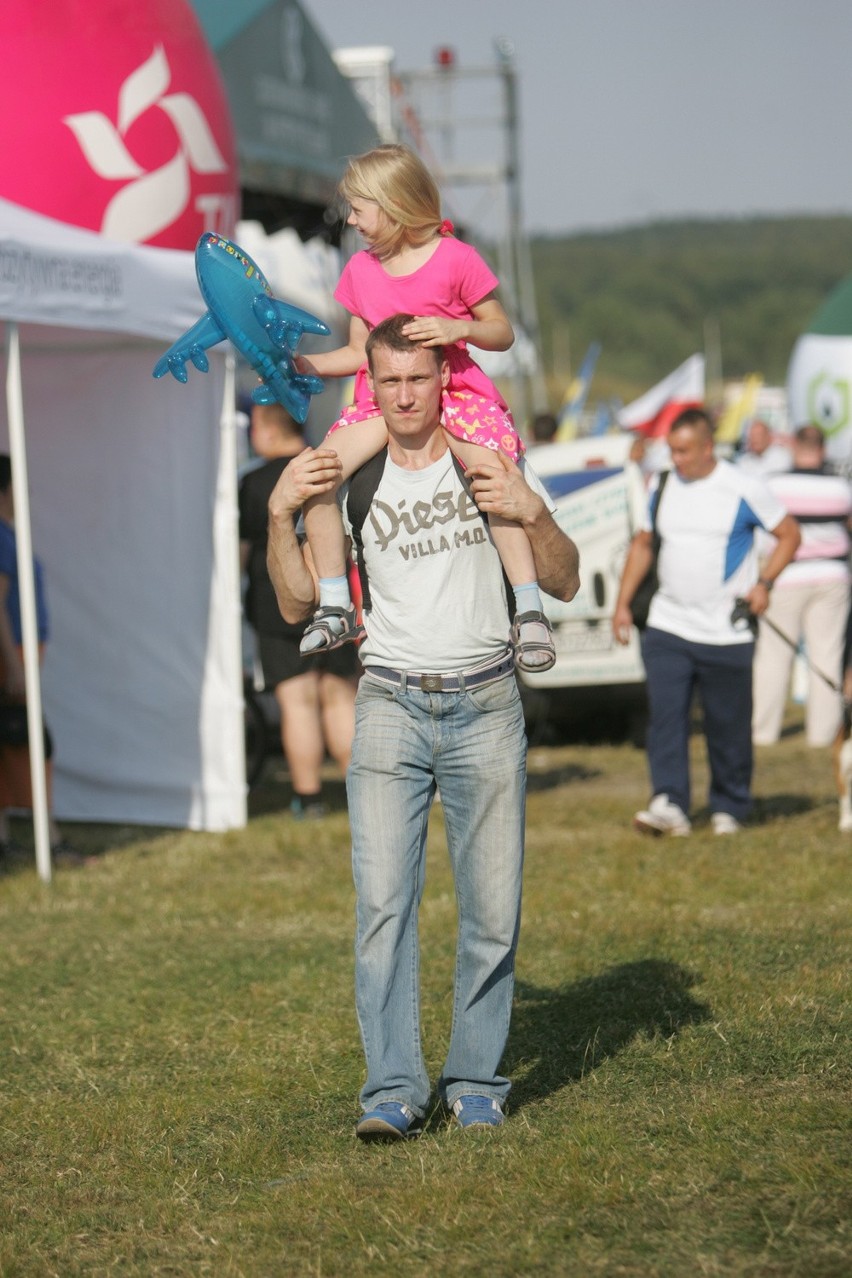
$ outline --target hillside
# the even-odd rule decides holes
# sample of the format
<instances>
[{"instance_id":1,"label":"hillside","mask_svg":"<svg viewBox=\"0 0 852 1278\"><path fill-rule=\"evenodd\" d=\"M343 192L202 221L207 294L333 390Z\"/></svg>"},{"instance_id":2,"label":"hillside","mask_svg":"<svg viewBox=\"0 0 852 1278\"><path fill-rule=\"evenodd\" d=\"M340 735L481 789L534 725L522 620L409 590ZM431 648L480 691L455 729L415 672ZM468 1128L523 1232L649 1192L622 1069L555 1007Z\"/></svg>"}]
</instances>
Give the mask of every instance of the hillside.
<instances>
[{"instance_id":1,"label":"hillside","mask_svg":"<svg viewBox=\"0 0 852 1278\"><path fill-rule=\"evenodd\" d=\"M852 217L799 217L709 221L665 221L622 230L532 239L531 252L541 331L541 349L554 408L592 340L603 345L591 393L594 399L619 396L626 401L645 390L705 344L705 330L719 328L723 379L737 379L753 371L762 374L767 384L784 384L791 347L829 291L852 270Z\"/></svg>"}]
</instances>

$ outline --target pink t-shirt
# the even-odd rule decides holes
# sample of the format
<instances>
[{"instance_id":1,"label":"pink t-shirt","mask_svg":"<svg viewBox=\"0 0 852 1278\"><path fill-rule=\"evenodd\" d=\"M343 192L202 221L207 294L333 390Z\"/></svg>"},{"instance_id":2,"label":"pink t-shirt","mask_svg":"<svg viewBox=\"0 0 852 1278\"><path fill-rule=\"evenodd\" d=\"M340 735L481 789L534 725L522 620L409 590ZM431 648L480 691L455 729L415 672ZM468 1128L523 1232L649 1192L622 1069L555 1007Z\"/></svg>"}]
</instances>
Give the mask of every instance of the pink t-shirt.
<instances>
[{"instance_id":1,"label":"pink t-shirt","mask_svg":"<svg viewBox=\"0 0 852 1278\"><path fill-rule=\"evenodd\" d=\"M365 249L356 253L344 268L334 295L350 314L357 316L370 328L397 313L467 319L472 316L472 308L499 285L498 279L473 247L450 236L441 239L431 257L415 271L405 276L391 276L376 256ZM508 409L493 383L470 357L463 341L446 348L451 373L450 392L470 391ZM363 367L358 371L355 384L355 404L371 398Z\"/></svg>"}]
</instances>

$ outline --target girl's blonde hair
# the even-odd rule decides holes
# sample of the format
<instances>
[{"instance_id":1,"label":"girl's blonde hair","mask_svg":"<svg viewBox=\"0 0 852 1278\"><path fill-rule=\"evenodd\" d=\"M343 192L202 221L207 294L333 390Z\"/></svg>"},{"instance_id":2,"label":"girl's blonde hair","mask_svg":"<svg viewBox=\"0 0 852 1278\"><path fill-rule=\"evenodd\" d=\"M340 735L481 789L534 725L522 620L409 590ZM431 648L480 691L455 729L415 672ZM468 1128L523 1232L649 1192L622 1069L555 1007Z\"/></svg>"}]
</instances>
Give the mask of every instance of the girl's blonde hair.
<instances>
[{"instance_id":1,"label":"girl's blonde hair","mask_svg":"<svg viewBox=\"0 0 852 1278\"><path fill-rule=\"evenodd\" d=\"M413 151L401 144L385 144L350 160L339 186L339 192L348 203L361 199L376 203L386 216L388 226L371 247L379 258L391 257L407 244L421 245L438 232L442 222L438 187L428 169Z\"/></svg>"}]
</instances>

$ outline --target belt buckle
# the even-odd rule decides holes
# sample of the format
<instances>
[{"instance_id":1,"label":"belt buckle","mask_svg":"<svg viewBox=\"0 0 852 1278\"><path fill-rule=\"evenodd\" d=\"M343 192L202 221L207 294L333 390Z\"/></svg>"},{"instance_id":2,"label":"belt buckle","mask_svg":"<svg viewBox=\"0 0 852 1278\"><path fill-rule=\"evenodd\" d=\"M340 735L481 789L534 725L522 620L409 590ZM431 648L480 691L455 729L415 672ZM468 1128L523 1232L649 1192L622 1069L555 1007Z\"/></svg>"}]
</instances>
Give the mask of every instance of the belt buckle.
<instances>
[{"instance_id":1,"label":"belt buckle","mask_svg":"<svg viewBox=\"0 0 852 1278\"><path fill-rule=\"evenodd\" d=\"M439 674L421 674L420 679L420 690L429 693L441 692L443 687L443 677Z\"/></svg>"}]
</instances>

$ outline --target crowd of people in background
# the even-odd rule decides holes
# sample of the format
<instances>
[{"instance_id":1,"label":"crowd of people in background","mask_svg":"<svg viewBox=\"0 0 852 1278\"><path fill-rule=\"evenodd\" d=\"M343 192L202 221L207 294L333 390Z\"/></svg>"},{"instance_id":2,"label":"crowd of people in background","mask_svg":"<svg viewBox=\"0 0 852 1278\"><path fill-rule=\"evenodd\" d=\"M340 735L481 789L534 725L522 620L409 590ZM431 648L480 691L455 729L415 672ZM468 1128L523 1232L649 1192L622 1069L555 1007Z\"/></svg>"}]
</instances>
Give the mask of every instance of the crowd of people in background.
<instances>
[{"instance_id":1,"label":"crowd of people in background","mask_svg":"<svg viewBox=\"0 0 852 1278\"><path fill-rule=\"evenodd\" d=\"M687 741L693 697L701 697L711 774L709 801L712 829L719 834L738 833L750 813L753 746L769 746L780 739L794 675L806 672L805 731L809 746L836 748L844 722L844 683L852 691L849 644L852 485L826 461L824 434L809 423L781 436L762 420L752 420L737 449L726 460L715 445L712 418L700 409L680 416L663 448L657 440L654 468L647 468L649 517L628 557L613 625L619 642L626 640L630 594L647 567L652 516L659 521L661 584L642 643L650 706L648 752L653 796L633 822L643 832L683 835L691 832ZM328 754L345 774L354 728L354 697L361 666L353 644L308 658L297 650L304 628L282 621L266 569L267 501L283 469L306 446L302 431L279 405L251 410L250 439L258 464L243 478L240 491L241 546L247 579L246 616L253 630L262 679L278 701L283 752L291 778L294 815L319 816L327 810L322 797L322 763ZM555 442L559 425L556 414L539 413L525 431L531 445ZM669 469L678 480L656 510L660 469ZM640 436L629 455L643 465L650 451ZM707 493L707 510L699 514L700 498Z\"/></svg>"},{"instance_id":2,"label":"crowd of people in background","mask_svg":"<svg viewBox=\"0 0 852 1278\"><path fill-rule=\"evenodd\" d=\"M850 527L852 523L852 486L826 459L826 439L820 427L809 422L780 437L762 420L752 420L739 447L727 461L714 443L713 420L703 409L691 409L674 420L663 455L655 449L656 465L647 469L648 505L645 523L629 549L613 623L617 641L626 643L631 623L630 602L653 558L660 582L641 641L649 698L648 754L653 793L648 808L636 814L634 824L639 832L684 836L691 832L687 741L693 696L700 696L711 776L708 800L715 834L737 834L749 812L753 746L769 746L780 740L794 672L806 672L805 733L808 746L839 750L848 729L848 707L852 684L850 665ZM847 780L838 772L841 829L852 829L852 797ZM630 457L644 467L649 452L638 439ZM675 479L663 495L662 473ZM652 529L658 530L659 542L652 548Z\"/></svg>"}]
</instances>

